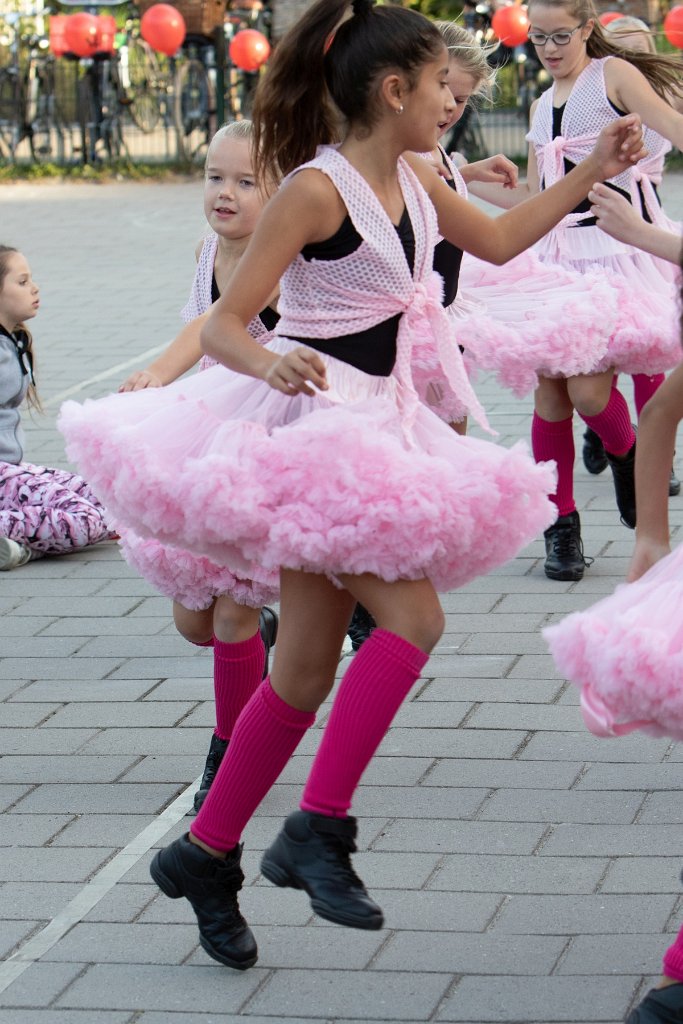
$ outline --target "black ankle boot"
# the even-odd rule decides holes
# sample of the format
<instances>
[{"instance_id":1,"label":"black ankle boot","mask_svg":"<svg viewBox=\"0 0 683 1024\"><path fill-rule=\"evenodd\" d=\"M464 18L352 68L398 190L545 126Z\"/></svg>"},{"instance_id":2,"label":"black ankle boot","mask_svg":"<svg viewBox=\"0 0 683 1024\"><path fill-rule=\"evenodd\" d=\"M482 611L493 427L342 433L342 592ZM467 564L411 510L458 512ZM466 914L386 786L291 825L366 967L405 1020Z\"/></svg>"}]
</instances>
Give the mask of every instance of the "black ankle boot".
<instances>
[{"instance_id":1,"label":"black ankle boot","mask_svg":"<svg viewBox=\"0 0 683 1024\"><path fill-rule=\"evenodd\" d=\"M278 886L305 890L309 895L313 912L332 922L356 928L375 930L383 927L383 914L380 907L369 897L363 884L352 868L350 854L356 851L356 818L333 818L298 810L289 816L276 840L264 854L261 863L261 871L266 878Z\"/></svg>"},{"instance_id":2,"label":"black ankle boot","mask_svg":"<svg viewBox=\"0 0 683 1024\"><path fill-rule=\"evenodd\" d=\"M270 650L276 643L279 621L276 612L268 606L264 606L260 612L259 621L259 631L265 647L265 662L264 666L263 679L269 674L269 662Z\"/></svg>"},{"instance_id":3,"label":"black ankle boot","mask_svg":"<svg viewBox=\"0 0 683 1024\"><path fill-rule=\"evenodd\" d=\"M608 462L606 453L601 438L591 428L587 427L583 435L584 441L582 454L585 467L588 472L594 475L600 474L607 468Z\"/></svg>"},{"instance_id":4,"label":"black ankle boot","mask_svg":"<svg viewBox=\"0 0 683 1024\"><path fill-rule=\"evenodd\" d=\"M354 652L359 650L363 643L370 635L376 626L376 622L367 610L359 602L355 607L350 623L347 630Z\"/></svg>"},{"instance_id":5,"label":"black ankle boot","mask_svg":"<svg viewBox=\"0 0 683 1024\"><path fill-rule=\"evenodd\" d=\"M636 442L624 457L618 457L606 452L613 476L616 501L622 523L629 528L636 529L636 501L634 472L635 468L635 462Z\"/></svg>"},{"instance_id":6,"label":"black ankle boot","mask_svg":"<svg viewBox=\"0 0 683 1024\"><path fill-rule=\"evenodd\" d=\"M679 983L660 989L651 989L642 1001L632 1012L627 1019L626 1024L674 1024L683 1020L683 984Z\"/></svg>"},{"instance_id":7,"label":"black ankle boot","mask_svg":"<svg viewBox=\"0 0 683 1024\"><path fill-rule=\"evenodd\" d=\"M186 834L156 854L150 866L151 876L164 894L174 899L185 897L190 903L197 917L201 945L210 956L221 963L239 970L246 970L257 962L257 947L253 934L240 912L237 895L243 884L244 876L240 866L241 845L229 852L224 859L212 856L189 840Z\"/></svg>"},{"instance_id":8,"label":"black ankle boot","mask_svg":"<svg viewBox=\"0 0 683 1024\"><path fill-rule=\"evenodd\" d=\"M546 576L551 579L565 581L577 581L583 578L585 567L590 563L584 555L580 529L580 518L577 510L565 515L559 516L555 523L544 532L546 559L544 568Z\"/></svg>"},{"instance_id":9,"label":"black ankle boot","mask_svg":"<svg viewBox=\"0 0 683 1024\"><path fill-rule=\"evenodd\" d=\"M194 811L198 813L204 801L215 778L228 746L228 740L223 740L214 733L212 736L209 750L206 761L203 775L198 790L195 794L194 799Z\"/></svg>"},{"instance_id":10,"label":"black ankle boot","mask_svg":"<svg viewBox=\"0 0 683 1024\"><path fill-rule=\"evenodd\" d=\"M680 480L676 476L675 468L672 467L669 483L669 496L675 496L679 495L681 488L681 484Z\"/></svg>"}]
</instances>

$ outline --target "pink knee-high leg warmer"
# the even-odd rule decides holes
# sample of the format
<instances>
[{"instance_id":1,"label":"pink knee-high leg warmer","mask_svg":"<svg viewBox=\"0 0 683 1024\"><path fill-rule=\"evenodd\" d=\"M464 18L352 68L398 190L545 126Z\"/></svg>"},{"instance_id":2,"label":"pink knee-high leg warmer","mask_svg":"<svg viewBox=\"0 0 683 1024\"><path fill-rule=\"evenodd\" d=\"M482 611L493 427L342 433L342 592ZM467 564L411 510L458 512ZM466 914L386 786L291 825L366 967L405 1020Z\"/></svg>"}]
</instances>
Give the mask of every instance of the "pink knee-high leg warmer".
<instances>
[{"instance_id":1,"label":"pink knee-high leg warmer","mask_svg":"<svg viewBox=\"0 0 683 1024\"><path fill-rule=\"evenodd\" d=\"M316 714L295 709L282 700L271 688L270 679L266 677L239 715L228 747L216 777L202 806L190 829L193 835L215 849L225 851L233 849L240 839L243 829L264 797L278 778L306 731L314 722Z\"/></svg>"},{"instance_id":2,"label":"pink knee-high leg warmer","mask_svg":"<svg viewBox=\"0 0 683 1024\"><path fill-rule=\"evenodd\" d=\"M651 375L641 374L633 374L634 402L638 419L639 419L644 406L664 382L665 378L665 373Z\"/></svg>"},{"instance_id":3,"label":"pink knee-high leg warmer","mask_svg":"<svg viewBox=\"0 0 683 1024\"><path fill-rule=\"evenodd\" d=\"M682 926L675 941L666 952L663 959L663 974L678 981L683 983L683 928Z\"/></svg>"},{"instance_id":4,"label":"pink knee-high leg warmer","mask_svg":"<svg viewBox=\"0 0 683 1024\"><path fill-rule=\"evenodd\" d=\"M567 515L576 510L573 492L573 475L575 452L572 417L553 422L544 420L535 411L532 422L532 450L536 462L555 461L557 465L558 480L556 494L549 497L557 504L559 516Z\"/></svg>"},{"instance_id":5,"label":"pink knee-high leg warmer","mask_svg":"<svg viewBox=\"0 0 683 1024\"><path fill-rule=\"evenodd\" d=\"M625 455L629 452L635 441L635 433L632 426L628 406L623 396L616 387L612 386L608 403L601 413L591 416L582 415L583 421L600 437L607 452L617 456Z\"/></svg>"},{"instance_id":6,"label":"pink knee-high leg warmer","mask_svg":"<svg viewBox=\"0 0 683 1024\"><path fill-rule=\"evenodd\" d=\"M362 774L387 731L398 709L419 676L429 656L399 636L378 627L364 643L354 658L342 681L319 749L312 766L300 806L302 810L334 817L345 817Z\"/></svg>"},{"instance_id":7,"label":"pink knee-high leg warmer","mask_svg":"<svg viewBox=\"0 0 683 1024\"><path fill-rule=\"evenodd\" d=\"M262 681L265 658L265 647L259 630L254 636L245 641L234 643L225 643L214 637L214 686L216 717L215 735L224 740L229 740L239 715Z\"/></svg>"}]
</instances>

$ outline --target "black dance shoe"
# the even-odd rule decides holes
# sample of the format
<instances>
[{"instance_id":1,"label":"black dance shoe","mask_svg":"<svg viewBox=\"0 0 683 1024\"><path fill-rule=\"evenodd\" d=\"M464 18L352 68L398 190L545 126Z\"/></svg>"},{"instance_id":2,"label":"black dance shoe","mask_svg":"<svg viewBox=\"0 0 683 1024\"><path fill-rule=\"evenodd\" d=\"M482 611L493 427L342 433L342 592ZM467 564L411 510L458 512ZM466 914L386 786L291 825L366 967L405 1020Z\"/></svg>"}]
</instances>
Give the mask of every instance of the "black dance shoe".
<instances>
[{"instance_id":1,"label":"black dance shoe","mask_svg":"<svg viewBox=\"0 0 683 1024\"><path fill-rule=\"evenodd\" d=\"M242 846L237 846L223 859L212 856L190 841L186 834L156 854L150 865L150 874L163 893L173 899L184 897L189 901L197 917L201 945L210 957L236 970L245 970L256 964L258 952L254 936L240 912L237 895L243 884L244 876L240 866Z\"/></svg>"},{"instance_id":2,"label":"black dance shoe","mask_svg":"<svg viewBox=\"0 0 683 1024\"><path fill-rule=\"evenodd\" d=\"M636 529L636 500L634 470L635 466L636 442L624 457L618 457L606 452L613 477L617 507L620 513L622 523L630 529Z\"/></svg>"},{"instance_id":3,"label":"black dance shoe","mask_svg":"<svg viewBox=\"0 0 683 1024\"><path fill-rule=\"evenodd\" d=\"M265 647L265 662L264 666L263 679L269 674L269 660L271 648L275 645L277 637L279 621L276 612L268 606L264 606L260 612L259 621L259 631Z\"/></svg>"},{"instance_id":4,"label":"black dance shoe","mask_svg":"<svg viewBox=\"0 0 683 1024\"><path fill-rule=\"evenodd\" d=\"M362 882L354 872L349 855L356 851L356 818L334 818L298 810L289 816L275 841L264 854L261 863L261 871L266 878L278 886L305 890L310 897L312 909L321 917L338 924L362 929L377 930L383 926L383 914L381 909L369 896Z\"/></svg>"},{"instance_id":5,"label":"black dance shoe","mask_svg":"<svg viewBox=\"0 0 683 1024\"><path fill-rule=\"evenodd\" d=\"M632 1012L627 1019L626 1024L683 1024L683 984L674 984L662 989L652 989Z\"/></svg>"},{"instance_id":6,"label":"black dance shoe","mask_svg":"<svg viewBox=\"0 0 683 1024\"><path fill-rule=\"evenodd\" d=\"M601 438L591 428L587 427L583 435L584 439L582 454L585 468L591 475L598 475L606 469L608 464L608 459Z\"/></svg>"},{"instance_id":7,"label":"black dance shoe","mask_svg":"<svg viewBox=\"0 0 683 1024\"><path fill-rule=\"evenodd\" d=\"M351 641L353 651L356 652L368 638L372 632L376 627L376 623L374 619L367 610L359 602L355 607L350 623L347 630L347 634Z\"/></svg>"},{"instance_id":8,"label":"black dance shoe","mask_svg":"<svg viewBox=\"0 0 683 1024\"><path fill-rule=\"evenodd\" d=\"M548 578L561 581L577 581L583 578L585 567L593 561L585 558L581 536L580 518L577 510L557 518L555 523L544 532L546 559L544 567L545 573Z\"/></svg>"},{"instance_id":9,"label":"black dance shoe","mask_svg":"<svg viewBox=\"0 0 683 1024\"><path fill-rule=\"evenodd\" d=\"M208 754L205 764L204 772L197 791L194 796L194 811L198 813L218 772L220 766L228 746L228 740L224 740L213 733Z\"/></svg>"}]
</instances>

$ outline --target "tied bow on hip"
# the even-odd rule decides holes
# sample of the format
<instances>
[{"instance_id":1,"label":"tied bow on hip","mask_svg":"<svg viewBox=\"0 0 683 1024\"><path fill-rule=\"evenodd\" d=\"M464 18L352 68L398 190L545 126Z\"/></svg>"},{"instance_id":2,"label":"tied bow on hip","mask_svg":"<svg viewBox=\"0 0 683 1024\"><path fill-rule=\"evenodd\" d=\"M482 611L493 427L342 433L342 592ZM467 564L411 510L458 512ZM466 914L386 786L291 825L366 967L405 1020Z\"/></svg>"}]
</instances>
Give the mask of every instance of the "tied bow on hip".
<instances>
[{"instance_id":1,"label":"tied bow on hip","mask_svg":"<svg viewBox=\"0 0 683 1024\"><path fill-rule=\"evenodd\" d=\"M440 365L449 386L481 427L491 434L496 434L490 427L485 413L471 386L453 331L453 326L442 304L443 282L438 273L432 272L426 281L415 284L413 294L401 318L397 340L396 375L402 386L399 398L404 436L412 444L411 434L420 402L412 377L412 360L415 349L424 346L436 367Z\"/></svg>"}]
</instances>

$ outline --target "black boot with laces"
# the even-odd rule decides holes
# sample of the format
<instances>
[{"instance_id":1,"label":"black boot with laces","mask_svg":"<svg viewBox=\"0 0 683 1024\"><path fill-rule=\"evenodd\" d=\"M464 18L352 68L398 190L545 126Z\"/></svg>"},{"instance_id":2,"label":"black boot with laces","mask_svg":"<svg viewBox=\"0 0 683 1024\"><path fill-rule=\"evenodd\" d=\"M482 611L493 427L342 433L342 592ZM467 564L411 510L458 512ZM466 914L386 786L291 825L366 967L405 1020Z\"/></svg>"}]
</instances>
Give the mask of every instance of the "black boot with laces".
<instances>
[{"instance_id":1,"label":"black boot with laces","mask_svg":"<svg viewBox=\"0 0 683 1024\"><path fill-rule=\"evenodd\" d=\"M598 475L606 469L608 464L607 456L601 439L596 432L587 426L583 436L584 440L582 452L584 465L588 472L594 475Z\"/></svg>"},{"instance_id":2,"label":"black boot with laces","mask_svg":"<svg viewBox=\"0 0 683 1024\"><path fill-rule=\"evenodd\" d=\"M150 874L163 893L173 899L185 897L190 903L197 917L201 945L211 958L238 970L245 970L256 964L258 951L254 936L240 912L237 895L243 884L244 876L240 866L241 845L228 852L225 859L214 857L188 839L186 834L156 854L150 866Z\"/></svg>"},{"instance_id":3,"label":"black boot with laces","mask_svg":"<svg viewBox=\"0 0 683 1024\"><path fill-rule=\"evenodd\" d=\"M613 476L616 501L623 525L635 530L636 523L635 463L636 442L625 456L616 456L608 452L607 457Z\"/></svg>"},{"instance_id":4,"label":"black boot with laces","mask_svg":"<svg viewBox=\"0 0 683 1024\"><path fill-rule=\"evenodd\" d=\"M383 925L383 914L381 909L369 896L362 882L355 873L351 864L350 854L356 851L356 818L335 818L298 810L289 816L276 840L264 854L261 863L261 871L268 880L279 886L305 890L309 895L314 912L325 919L345 926L371 930L380 929Z\"/></svg>"},{"instance_id":5,"label":"black boot with laces","mask_svg":"<svg viewBox=\"0 0 683 1024\"><path fill-rule=\"evenodd\" d=\"M206 761L203 775L198 790L195 794L194 799L194 810L198 813L203 803L216 776L228 746L228 740L223 740L214 733L212 737L209 750Z\"/></svg>"},{"instance_id":6,"label":"black boot with laces","mask_svg":"<svg viewBox=\"0 0 683 1024\"><path fill-rule=\"evenodd\" d=\"M583 578L585 568L590 562L584 555L581 537L580 518L577 510L568 514L559 516L555 523L544 532L546 552L545 573L548 578L563 581L577 581Z\"/></svg>"}]
</instances>

